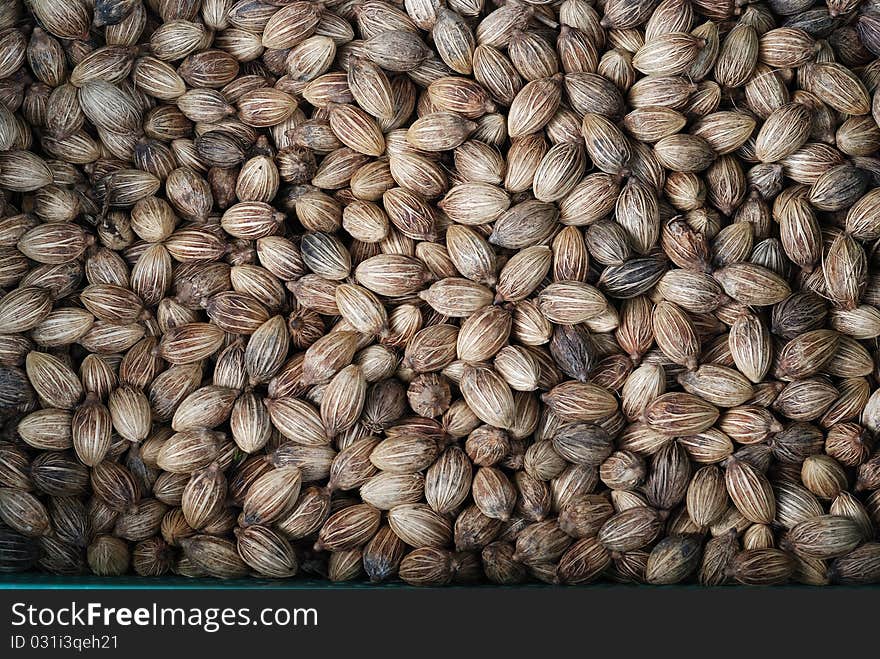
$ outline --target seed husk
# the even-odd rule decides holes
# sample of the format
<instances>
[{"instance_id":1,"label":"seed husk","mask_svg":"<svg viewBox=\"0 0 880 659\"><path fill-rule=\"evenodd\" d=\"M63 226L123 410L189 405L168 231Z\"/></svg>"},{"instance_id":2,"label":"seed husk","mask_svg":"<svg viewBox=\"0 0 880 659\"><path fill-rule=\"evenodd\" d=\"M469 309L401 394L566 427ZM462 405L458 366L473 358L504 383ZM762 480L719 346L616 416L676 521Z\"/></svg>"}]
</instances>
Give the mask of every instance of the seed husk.
<instances>
[{"instance_id":1,"label":"seed husk","mask_svg":"<svg viewBox=\"0 0 880 659\"><path fill-rule=\"evenodd\" d=\"M654 509L643 506L637 506L611 516L601 527L597 537L607 550L621 552L637 550L650 544L659 534L661 530L661 522L658 514Z\"/></svg>"},{"instance_id":2,"label":"seed husk","mask_svg":"<svg viewBox=\"0 0 880 659\"><path fill-rule=\"evenodd\" d=\"M833 561L831 565L832 578L836 583L849 584L871 583L875 582L880 572L878 565L878 543L869 542L858 547L848 554Z\"/></svg>"},{"instance_id":3,"label":"seed husk","mask_svg":"<svg viewBox=\"0 0 880 659\"><path fill-rule=\"evenodd\" d=\"M755 549L742 551L736 554L731 562L730 573L734 579L745 585L773 585L785 583L793 576L795 565L794 561L789 554L781 550L773 548Z\"/></svg>"},{"instance_id":4,"label":"seed husk","mask_svg":"<svg viewBox=\"0 0 880 659\"><path fill-rule=\"evenodd\" d=\"M737 509L745 518L755 523L769 523L773 521L776 511L775 501L770 483L763 474L750 464L732 457L725 468L725 479L727 490Z\"/></svg>"},{"instance_id":5,"label":"seed husk","mask_svg":"<svg viewBox=\"0 0 880 659\"><path fill-rule=\"evenodd\" d=\"M648 583L657 584L672 584L681 582L693 573L698 567L701 556L701 544L697 536L686 535L668 536L658 543L652 550L647 561L645 577Z\"/></svg>"}]
</instances>

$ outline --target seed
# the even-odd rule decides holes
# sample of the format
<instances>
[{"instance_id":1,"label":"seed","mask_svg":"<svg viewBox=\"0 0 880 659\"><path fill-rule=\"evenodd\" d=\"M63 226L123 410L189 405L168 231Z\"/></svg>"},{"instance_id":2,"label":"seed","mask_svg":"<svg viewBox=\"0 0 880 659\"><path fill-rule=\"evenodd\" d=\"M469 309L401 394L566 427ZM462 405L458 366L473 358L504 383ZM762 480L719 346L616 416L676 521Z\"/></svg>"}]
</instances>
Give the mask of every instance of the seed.
<instances>
[{"instance_id":1,"label":"seed","mask_svg":"<svg viewBox=\"0 0 880 659\"><path fill-rule=\"evenodd\" d=\"M406 474L419 472L434 462L439 452L439 448L436 441L432 437L404 436L385 439L376 446L370 455L370 462L380 470Z\"/></svg>"},{"instance_id":2,"label":"seed","mask_svg":"<svg viewBox=\"0 0 880 659\"><path fill-rule=\"evenodd\" d=\"M744 24L738 24L724 39L714 69L715 78L721 86L730 87L737 87L743 85L751 75L754 70L759 54L759 44L758 35L754 27Z\"/></svg>"},{"instance_id":3,"label":"seed","mask_svg":"<svg viewBox=\"0 0 880 659\"><path fill-rule=\"evenodd\" d=\"M561 556L557 572L561 582L567 584L582 584L595 580L609 565L611 561L611 556L605 547L594 538L584 538L573 543L565 553Z\"/></svg>"},{"instance_id":4,"label":"seed","mask_svg":"<svg viewBox=\"0 0 880 659\"><path fill-rule=\"evenodd\" d=\"M628 299L644 294L661 279L666 270L665 264L661 260L650 258L632 258L619 265L610 265L605 268L599 281L599 285L603 292L615 298Z\"/></svg>"},{"instance_id":5,"label":"seed","mask_svg":"<svg viewBox=\"0 0 880 659\"><path fill-rule=\"evenodd\" d=\"M91 469L91 486L96 495L110 508L118 511L122 511L137 503L141 496L141 488L130 471L124 467L113 462L103 461Z\"/></svg>"},{"instance_id":6,"label":"seed","mask_svg":"<svg viewBox=\"0 0 880 659\"><path fill-rule=\"evenodd\" d=\"M698 574L698 580L701 585L712 586L723 585L729 579L730 565L739 548L735 530L711 539L706 544Z\"/></svg>"},{"instance_id":7,"label":"seed","mask_svg":"<svg viewBox=\"0 0 880 659\"><path fill-rule=\"evenodd\" d=\"M513 396L509 387L494 370L481 366L467 366L460 383L462 394L466 402L476 416L486 423L501 428L509 428L514 424L515 412Z\"/></svg>"},{"instance_id":8,"label":"seed","mask_svg":"<svg viewBox=\"0 0 880 659\"><path fill-rule=\"evenodd\" d=\"M506 476L499 469L492 467L480 467L473 476L472 492L475 503L483 514L493 519L507 520L513 511L516 497L516 491Z\"/></svg>"},{"instance_id":9,"label":"seed","mask_svg":"<svg viewBox=\"0 0 880 659\"><path fill-rule=\"evenodd\" d=\"M181 540L181 545L187 557L203 572L217 578L234 578L241 577L247 574L249 569L239 556L234 544L228 540L208 535L198 535Z\"/></svg>"},{"instance_id":10,"label":"seed","mask_svg":"<svg viewBox=\"0 0 880 659\"><path fill-rule=\"evenodd\" d=\"M715 158L715 154L707 141L701 137L681 133L662 138L656 143L654 149L654 154L663 166L673 171L680 172L697 172L707 169L712 163Z\"/></svg>"},{"instance_id":11,"label":"seed","mask_svg":"<svg viewBox=\"0 0 880 659\"><path fill-rule=\"evenodd\" d=\"M249 488L243 504L244 523L247 525L268 523L290 512L298 497L301 484L301 471L295 467L280 467L266 473L254 481Z\"/></svg>"},{"instance_id":12,"label":"seed","mask_svg":"<svg viewBox=\"0 0 880 659\"><path fill-rule=\"evenodd\" d=\"M220 441L223 436L222 434L205 430L194 430L174 434L163 444L157 457L157 465L163 470L173 473L188 474L196 470L207 466L219 456Z\"/></svg>"},{"instance_id":13,"label":"seed","mask_svg":"<svg viewBox=\"0 0 880 659\"><path fill-rule=\"evenodd\" d=\"M745 113L724 111L720 111L703 116L694 128L694 134L705 139L716 153L723 155L733 152L745 143L755 128L755 121Z\"/></svg>"},{"instance_id":14,"label":"seed","mask_svg":"<svg viewBox=\"0 0 880 659\"><path fill-rule=\"evenodd\" d=\"M676 133L686 125L686 120L683 115L673 109L660 106L652 107L636 108L624 117L623 123L628 132L635 138L645 142L656 142L663 138Z\"/></svg>"},{"instance_id":15,"label":"seed","mask_svg":"<svg viewBox=\"0 0 880 659\"><path fill-rule=\"evenodd\" d=\"M654 338L661 350L674 362L693 370L696 366L698 354L700 349L699 341L694 328L688 317L682 309L671 302L662 301L655 306L652 318Z\"/></svg>"},{"instance_id":16,"label":"seed","mask_svg":"<svg viewBox=\"0 0 880 659\"><path fill-rule=\"evenodd\" d=\"M451 552L441 549L429 547L414 549L404 557L400 564L399 575L402 580L411 585L422 586L431 586L444 585L450 583L453 577Z\"/></svg>"},{"instance_id":17,"label":"seed","mask_svg":"<svg viewBox=\"0 0 880 659\"><path fill-rule=\"evenodd\" d=\"M770 115L762 126L756 138L755 151L758 158L763 162L776 162L797 151L807 140L810 134L812 118L809 110L805 105L798 103L789 103L778 108Z\"/></svg>"},{"instance_id":18,"label":"seed","mask_svg":"<svg viewBox=\"0 0 880 659\"><path fill-rule=\"evenodd\" d=\"M405 543L416 548L429 547L441 547L447 544L452 534L451 525L447 519L441 516L424 504L415 503L398 505L390 510L388 514L388 524L397 536Z\"/></svg>"},{"instance_id":19,"label":"seed","mask_svg":"<svg viewBox=\"0 0 880 659\"><path fill-rule=\"evenodd\" d=\"M858 525L849 518L831 514L819 516L811 520L807 520L795 526L789 533L786 539L798 553L810 558L825 559L833 558L849 553L861 540Z\"/></svg>"},{"instance_id":20,"label":"seed","mask_svg":"<svg viewBox=\"0 0 880 659\"><path fill-rule=\"evenodd\" d=\"M160 355L167 361L174 364L187 364L200 361L218 350L223 339L223 332L218 327L204 323L189 323L173 328L164 335L159 347Z\"/></svg>"},{"instance_id":21,"label":"seed","mask_svg":"<svg viewBox=\"0 0 880 659\"><path fill-rule=\"evenodd\" d=\"M771 523L775 516L776 508L771 486L764 475L750 464L734 458L728 463L725 473L725 480L727 487L727 491L740 513L749 520L755 523Z\"/></svg>"},{"instance_id":22,"label":"seed","mask_svg":"<svg viewBox=\"0 0 880 659\"><path fill-rule=\"evenodd\" d=\"M380 582L393 577L397 572L405 551L404 545L389 526L383 526L364 548L363 557L363 564L364 570L373 582Z\"/></svg>"},{"instance_id":23,"label":"seed","mask_svg":"<svg viewBox=\"0 0 880 659\"><path fill-rule=\"evenodd\" d=\"M855 240L842 233L832 244L823 263L823 271L825 275L826 290L833 301L840 307L847 309L852 309L856 307L866 280L866 269L865 254Z\"/></svg>"},{"instance_id":24,"label":"seed","mask_svg":"<svg viewBox=\"0 0 880 659\"><path fill-rule=\"evenodd\" d=\"M528 564L552 563L559 559L572 542L571 538L561 530L555 521L544 521L530 525L517 536L513 559Z\"/></svg>"},{"instance_id":25,"label":"seed","mask_svg":"<svg viewBox=\"0 0 880 659\"><path fill-rule=\"evenodd\" d=\"M801 478L804 486L821 499L832 499L848 486L848 480L841 466L832 457L825 455L813 455L804 460L801 470Z\"/></svg>"},{"instance_id":26,"label":"seed","mask_svg":"<svg viewBox=\"0 0 880 659\"><path fill-rule=\"evenodd\" d=\"M585 139L587 151L593 161L600 170L609 174L618 175L626 168L632 156L631 148L627 139L618 128L603 116L593 113L587 113L584 117L581 130Z\"/></svg>"},{"instance_id":27,"label":"seed","mask_svg":"<svg viewBox=\"0 0 880 659\"><path fill-rule=\"evenodd\" d=\"M661 522L655 510L641 505L612 515L602 526L597 537L607 550L620 552L637 550L650 544L660 533Z\"/></svg>"},{"instance_id":28,"label":"seed","mask_svg":"<svg viewBox=\"0 0 880 659\"><path fill-rule=\"evenodd\" d=\"M181 506L185 520L194 530L202 529L220 512L225 501L226 491L226 480L218 465L214 463L207 468L193 473L183 492Z\"/></svg>"},{"instance_id":29,"label":"seed","mask_svg":"<svg viewBox=\"0 0 880 659\"><path fill-rule=\"evenodd\" d=\"M800 335L784 346L778 358L780 371L788 377L793 378L802 378L818 372L833 355L837 348L838 342L838 336L835 332L828 330L815 330Z\"/></svg>"},{"instance_id":30,"label":"seed","mask_svg":"<svg viewBox=\"0 0 880 659\"><path fill-rule=\"evenodd\" d=\"M737 553L731 562L730 571L734 579L745 585L772 585L785 583L792 577L795 567L794 561L789 554L778 549L769 548L748 550Z\"/></svg>"},{"instance_id":31,"label":"seed","mask_svg":"<svg viewBox=\"0 0 880 659\"><path fill-rule=\"evenodd\" d=\"M607 499L598 495L589 495L585 498L577 500L563 507L559 512L559 524L563 531L575 538L591 537L596 534L603 524L615 511Z\"/></svg>"},{"instance_id":32,"label":"seed","mask_svg":"<svg viewBox=\"0 0 880 659\"><path fill-rule=\"evenodd\" d=\"M657 36L649 40L634 54L632 62L636 69L647 75L676 75L685 71L689 68L704 44L703 40L685 32L672 31Z\"/></svg>"},{"instance_id":33,"label":"seed","mask_svg":"<svg viewBox=\"0 0 880 659\"><path fill-rule=\"evenodd\" d=\"M108 535L97 536L87 549L87 558L90 569L96 574L103 576L119 576L125 574L128 570L130 557L127 542Z\"/></svg>"},{"instance_id":34,"label":"seed","mask_svg":"<svg viewBox=\"0 0 880 659\"><path fill-rule=\"evenodd\" d=\"M47 223L34 228L21 235L16 247L26 256L41 263L50 264L61 264L75 260L83 253L89 244L89 240L83 230L78 226L68 223Z\"/></svg>"},{"instance_id":35,"label":"seed","mask_svg":"<svg viewBox=\"0 0 880 659\"><path fill-rule=\"evenodd\" d=\"M541 398L559 418L565 421L597 421L613 414L617 409L617 402L607 389L596 385L571 381L557 385Z\"/></svg>"},{"instance_id":36,"label":"seed","mask_svg":"<svg viewBox=\"0 0 880 659\"><path fill-rule=\"evenodd\" d=\"M12 529L28 537L36 537L49 534L51 530L51 525L48 513L43 503L28 491L5 487L0 489L0 519Z\"/></svg>"},{"instance_id":37,"label":"seed","mask_svg":"<svg viewBox=\"0 0 880 659\"><path fill-rule=\"evenodd\" d=\"M867 92L862 82L848 69L842 65L834 62L823 62L813 65L810 72L814 92L821 100L837 110L852 115L864 115L870 111Z\"/></svg>"},{"instance_id":38,"label":"seed","mask_svg":"<svg viewBox=\"0 0 880 659\"><path fill-rule=\"evenodd\" d=\"M780 302L788 296L791 292L786 282L780 277L762 266L746 263L735 263L716 271L713 275L720 284L726 293L740 303L758 306L768 306Z\"/></svg>"},{"instance_id":39,"label":"seed","mask_svg":"<svg viewBox=\"0 0 880 659\"><path fill-rule=\"evenodd\" d=\"M847 584L872 583L876 581L878 574L878 543L869 542L858 547L848 554L833 561L831 568L832 577L836 583Z\"/></svg>"},{"instance_id":40,"label":"seed","mask_svg":"<svg viewBox=\"0 0 880 659\"><path fill-rule=\"evenodd\" d=\"M371 538L380 525L380 514L378 510L366 504L359 504L342 509L329 517L321 527L317 544L321 547L327 548L333 551L342 551L363 545Z\"/></svg>"},{"instance_id":41,"label":"seed","mask_svg":"<svg viewBox=\"0 0 880 659\"><path fill-rule=\"evenodd\" d=\"M645 410L644 415L646 421L650 427L664 434L676 436L693 434L701 432L712 426L718 418L719 412L713 405L693 395L679 392L670 392L660 396L650 403Z\"/></svg>"},{"instance_id":42,"label":"seed","mask_svg":"<svg viewBox=\"0 0 880 659\"><path fill-rule=\"evenodd\" d=\"M608 302L600 292L588 284L575 281L553 283L542 291L539 298L541 311L551 322L566 325L576 325L592 318L604 311Z\"/></svg>"},{"instance_id":43,"label":"seed","mask_svg":"<svg viewBox=\"0 0 880 659\"><path fill-rule=\"evenodd\" d=\"M260 574L272 578L284 578L293 576L297 572L299 565L294 550L287 540L271 529L263 526L250 526L237 531L237 551L242 560Z\"/></svg>"},{"instance_id":44,"label":"seed","mask_svg":"<svg viewBox=\"0 0 880 659\"><path fill-rule=\"evenodd\" d=\"M511 249L527 248L547 240L554 229L558 213L554 205L534 200L528 200L509 209L498 218L488 239L491 244Z\"/></svg>"},{"instance_id":45,"label":"seed","mask_svg":"<svg viewBox=\"0 0 880 659\"><path fill-rule=\"evenodd\" d=\"M648 558L646 569L646 582L656 584L674 584L684 580L697 569L701 557L700 542L697 536L687 535L683 536L669 536L660 541L652 550Z\"/></svg>"},{"instance_id":46,"label":"seed","mask_svg":"<svg viewBox=\"0 0 880 659\"><path fill-rule=\"evenodd\" d=\"M407 130L406 139L412 147L426 151L442 151L451 150L461 145L476 128L476 124L450 112L438 112L421 117Z\"/></svg>"}]
</instances>

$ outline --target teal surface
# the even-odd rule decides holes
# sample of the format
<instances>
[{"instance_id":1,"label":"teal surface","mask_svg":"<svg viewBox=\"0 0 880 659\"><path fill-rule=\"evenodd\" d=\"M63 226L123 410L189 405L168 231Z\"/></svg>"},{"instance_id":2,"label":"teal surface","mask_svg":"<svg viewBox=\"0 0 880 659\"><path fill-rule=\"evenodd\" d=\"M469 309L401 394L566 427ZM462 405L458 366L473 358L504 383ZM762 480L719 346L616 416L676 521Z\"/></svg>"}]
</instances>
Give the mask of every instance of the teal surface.
<instances>
[{"instance_id":1,"label":"teal surface","mask_svg":"<svg viewBox=\"0 0 880 659\"><path fill-rule=\"evenodd\" d=\"M16 575L0 575L0 590L30 589L49 590L67 590L72 589L95 590L132 589L155 590L217 589L226 590L256 589L291 590L311 589L338 590L381 588L408 588L407 584L399 583L372 584L367 582L332 583L325 580L308 579L275 580L251 578L230 580L208 579L195 579L175 576L161 577L138 577L134 576L112 577L79 576L75 577L63 577L39 573L25 573Z\"/></svg>"},{"instance_id":2,"label":"teal surface","mask_svg":"<svg viewBox=\"0 0 880 659\"><path fill-rule=\"evenodd\" d=\"M300 579L278 580L251 578L228 580L204 578L196 579L176 576L156 577L105 577L88 576L64 577L40 573L24 573L20 574L0 574L0 590L203 590L207 589L220 590L369 590L373 589L412 590L426 590L399 582L390 582L375 584L365 581L335 583L320 579ZM680 584L664 586L653 586L607 582L592 583L579 586L555 586L550 584L532 582L524 584L504 586L488 583L444 586L443 590L470 589L480 589L525 590L563 588L567 590L578 589L642 590L646 588L654 590L708 590L695 584ZM707 589L712 590L880 590L880 584L812 586L797 584L788 584L783 586L751 587L732 585Z\"/></svg>"}]
</instances>

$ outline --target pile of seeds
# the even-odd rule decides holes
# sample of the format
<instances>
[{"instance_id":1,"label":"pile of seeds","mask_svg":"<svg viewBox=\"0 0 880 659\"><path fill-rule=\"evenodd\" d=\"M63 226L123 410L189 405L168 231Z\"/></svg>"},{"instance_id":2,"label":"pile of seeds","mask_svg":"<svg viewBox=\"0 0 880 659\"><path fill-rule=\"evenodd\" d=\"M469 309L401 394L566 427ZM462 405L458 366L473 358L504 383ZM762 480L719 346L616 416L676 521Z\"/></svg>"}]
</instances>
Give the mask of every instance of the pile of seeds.
<instances>
[{"instance_id":1,"label":"pile of seeds","mask_svg":"<svg viewBox=\"0 0 880 659\"><path fill-rule=\"evenodd\" d=\"M57 574L362 579L418 584L623 581L658 584L866 583L880 581L880 398L876 360L880 323L880 93L880 4L875 0L771 0L749 4L727 0L511 0L499 5L473 0L3 0L0 14L0 572L42 570Z\"/></svg>"}]
</instances>

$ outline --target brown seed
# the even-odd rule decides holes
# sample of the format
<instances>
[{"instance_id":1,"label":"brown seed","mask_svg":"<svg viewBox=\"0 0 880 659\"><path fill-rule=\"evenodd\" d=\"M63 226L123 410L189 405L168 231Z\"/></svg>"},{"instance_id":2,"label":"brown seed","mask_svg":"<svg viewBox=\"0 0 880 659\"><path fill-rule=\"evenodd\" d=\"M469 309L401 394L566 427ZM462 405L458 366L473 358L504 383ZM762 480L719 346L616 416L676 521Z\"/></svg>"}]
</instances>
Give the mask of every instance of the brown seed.
<instances>
[{"instance_id":1,"label":"brown seed","mask_svg":"<svg viewBox=\"0 0 880 659\"><path fill-rule=\"evenodd\" d=\"M141 487L129 470L122 466L112 462L103 461L91 469L91 486L96 495L110 508L118 511L122 511L137 503L141 497Z\"/></svg>"},{"instance_id":2,"label":"brown seed","mask_svg":"<svg viewBox=\"0 0 880 659\"><path fill-rule=\"evenodd\" d=\"M159 346L159 351L162 358L173 364L186 364L198 362L214 353L219 349L223 339L223 331L218 327L205 323L188 323L171 329L165 333Z\"/></svg>"},{"instance_id":3,"label":"brown seed","mask_svg":"<svg viewBox=\"0 0 880 659\"><path fill-rule=\"evenodd\" d=\"M267 527L261 526L251 526L241 529L236 529L237 543L237 551L242 560L260 574L272 578L285 578L293 576L297 572L299 565L295 552L289 542L279 534Z\"/></svg>"},{"instance_id":4,"label":"brown seed","mask_svg":"<svg viewBox=\"0 0 880 659\"><path fill-rule=\"evenodd\" d=\"M635 68L646 75L675 75L685 72L696 58L701 47L705 44L704 40L685 32L672 31L657 36L649 40L634 54L632 62Z\"/></svg>"},{"instance_id":5,"label":"brown seed","mask_svg":"<svg viewBox=\"0 0 880 659\"><path fill-rule=\"evenodd\" d=\"M731 562L730 572L734 579L745 585L772 585L785 583L793 576L795 564L790 555L778 549L755 549L738 552Z\"/></svg>"},{"instance_id":6,"label":"brown seed","mask_svg":"<svg viewBox=\"0 0 880 659\"><path fill-rule=\"evenodd\" d=\"M279 467L261 476L254 481L249 488L243 503L244 524L248 525L268 523L285 515L294 507L299 494L302 480L300 470L296 467Z\"/></svg>"},{"instance_id":7,"label":"brown seed","mask_svg":"<svg viewBox=\"0 0 880 659\"><path fill-rule=\"evenodd\" d=\"M430 547L424 547L413 550L404 557L400 564L399 575L402 580L411 585L420 586L432 586L445 585L451 582L453 577L452 562L452 553L446 550Z\"/></svg>"},{"instance_id":8,"label":"brown seed","mask_svg":"<svg viewBox=\"0 0 880 659\"><path fill-rule=\"evenodd\" d=\"M302 382L306 385L325 382L342 368L352 362L357 346L357 333L349 331L337 331L326 335L314 343L306 352L303 364ZM278 346L276 342L286 334L279 329L273 343L276 347L277 353L282 359L286 356L287 350L286 346ZM271 376L281 365L277 364L268 375ZM280 320L283 328L283 320L280 316L275 318Z\"/></svg>"},{"instance_id":9,"label":"brown seed","mask_svg":"<svg viewBox=\"0 0 880 659\"><path fill-rule=\"evenodd\" d=\"M762 306L768 306L780 302L791 293L789 286L780 276L763 267L748 263L734 263L716 271L713 275L727 294L738 302L749 305Z\"/></svg>"},{"instance_id":10,"label":"brown seed","mask_svg":"<svg viewBox=\"0 0 880 659\"><path fill-rule=\"evenodd\" d=\"M821 499L832 499L848 487L848 479L841 465L828 455L813 455L805 459L801 468L801 478L806 488Z\"/></svg>"},{"instance_id":11,"label":"brown seed","mask_svg":"<svg viewBox=\"0 0 880 659\"><path fill-rule=\"evenodd\" d=\"M571 381L557 385L541 398L559 418L565 421L597 421L613 414L617 409L617 401L607 389L593 384Z\"/></svg>"},{"instance_id":12,"label":"brown seed","mask_svg":"<svg viewBox=\"0 0 880 659\"><path fill-rule=\"evenodd\" d=\"M53 223L41 224L21 235L17 244L18 249L29 258L41 263L52 264L66 263L76 259L85 251L90 241L85 233L79 226L65 222Z\"/></svg>"},{"instance_id":13,"label":"brown seed","mask_svg":"<svg viewBox=\"0 0 880 659\"><path fill-rule=\"evenodd\" d=\"M407 131L406 136L407 141L412 147L425 151L442 151L451 150L461 145L476 128L476 124L450 112L437 112L423 117L414 122Z\"/></svg>"},{"instance_id":14,"label":"brown seed","mask_svg":"<svg viewBox=\"0 0 880 659\"><path fill-rule=\"evenodd\" d=\"M862 82L848 69L844 66L835 62L823 62L811 65L810 72L811 82L813 91L821 100L840 112L851 115L864 115L871 111L868 94Z\"/></svg>"},{"instance_id":15,"label":"brown seed","mask_svg":"<svg viewBox=\"0 0 880 659\"><path fill-rule=\"evenodd\" d=\"M675 436L690 435L704 431L713 425L719 416L717 408L702 399L687 393L672 392L661 395L649 404L644 413L645 420L651 428L665 434Z\"/></svg>"},{"instance_id":16,"label":"brown seed","mask_svg":"<svg viewBox=\"0 0 880 659\"><path fill-rule=\"evenodd\" d=\"M379 526L381 518L379 510L366 504L357 504L343 509L331 515L321 527L317 543L319 548L327 549L333 551L342 551L364 545L374 535Z\"/></svg>"},{"instance_id":17,"label":"brown seed","mask_svg":"<svg viewBox=\"0 0 880 659\"><path fill-rule=\"evenodd\" d=\"M405 543L416 548L445 546L451 538L452 530L450 522L444 517L436 513L428 505L415 503L413 504L402 504L391 509L388 514L388 524L397 536Z\"/></svg>"},{"instance_id":18,"label":"brown seed","mask_svg":"<svg viewBox=\"0 0 880 659\"><path fill-rule=\"evenodd\" d=\"M548 78L532 81L525 85L516 95L511 104L508 119L508 133L513 138L525 136L540 130L551 118L558 108L561 96L561 76L557 74Z\"/></svg>"},{"instance_id":19,"label":"brown seed","mask_svg":"<svg viewBox=\"0 0 880 659\"><path fill-rule=\"evenodd\" d=\"M679 307L671 302L661 301L654 308L652 319L654 338L661 350L674 362L692 370L696 367L700 349L700 343L693 325L685 312Z\"/></svg>"},{"instance_id":20,"label":"brown seed","mask_svg":"<svg viewBox=\"0 0 880 659\"><path fill-rule=\"evenodd\" d=\"M825 276L826 291L831 299L839 306L845 309L852 309L857 306L866 281L866 258L864 252L855 240L849 236L842 234L835 239L823 261L823 272Z\"/></svg>"},{"instance_id":21,"label":"brown seed","mask_svg":"<svg viewBox=\"0 0 880 659\"><path fill-rule=\"evenodd\" d=\"M425 497L431 507L439 513L449 513L464 501L470 489L472 474L472 467L462 451L451 446L445 450L428 470L426 474L425 489Z\"/></svg>"},{"instance_id":22,"label":"brown seed","mask_svg":"<svg viewBox=\"0 0 880 659\"><path fill-rule=\"evenodd\" d=\"M596 166L602 171L614 175L621 174L626 168L632 156L632 152L628 140L618 128L606 118L594 113L586 113L584 117L581 129L585 140L588 153Z\"/></svg>"},{"instance_id":23,"label":"brown seed","mask_svg":"<svg viewBox=\"0 0 880 659\"><path fill-rule=\"evenodd\" d=\"M35 537L47 535L51 532L51 524L48 512L42 502L29 492L13 488L3 487L0 491L0 519L11 528L29 537Z\"/></svg>"},{"instance_id":24,"label":"brown seed","mask_svg":"<svg viewBox=\"0 0 880 659\"><path fill-rule=\"evenodd\" d=\"M366 56L378 65L389 71L410 71L419 66L427 58L427 49L424 44L415 33L405 30L392 30L382 32L368 39L364 44L364 51Z\"/></svg>"},{"instance_id":25,"label":"brown seed","mask_svg":"<svg viewBox=\"0 0 880 659\"><path fill-rule=\"evenodd\" d=\"M219 457L220 443L223 438L222 433L203 430L193 430L174 434L162 445L156 460L159 467L166 471L177 474L188 474L198 469L206 467Z\"/></svg>"},{"instance_id":26,"label":"brown seed","mask_svg":"<svg viewBox=\"0 0 880 659\"><path fill-rule=\"evenodd\" d=\"M440 451L436 441L432 437L403 435L405 436L387 438L379 443L370 454L370 461L377 469L398 473L415 473L420 471L433 463Z\"/></svg>"},{"instance_id":27,"label":"brown seed","mask_svg":"<svg viewBox=\"0 0 880 659\"><path fill-rule=\"evenodd\" d=\"M555 229L555 225L558 214L557 209L551 204L534 200L528 200L509 209L500 216L493 226L493 230L487 241L491 244L511 249L519 249L529 247L547 240Z\"/></svg>"},{"instance_id":28,"label":"brown seed","mask_svg":"<svg viewBox=\"0 0 880 659\"><path fill-rule=\"evenodd\" d=\"M707 169L712 163L715 158L715 154L707 141L699 136L679 133L661 139L654 145L654 154L662 165L673 171L680 172L698 172Z\"/></svg>"},{"instance_id":29,"label":"brown seed","mask_svg":"<svg viewBox=\"0 0 880 659\"><path fill-rule=\"evenodd\" d=\"M749 379L754 383L760 382L769 370L773 356L769 333L759 317L749 314L742 314L735 321L732 327L728 338L731 355L738 369Z\"/></svg>"},{"instance_id":30,"label":"brown seed","mask_svg":"<svg viewBox=\"0 0 880 659\"><path fill-rule=\"evenodd\" d=\"M661 530L661 522L658 514L653 509L639 505L611 516L602 526L597 537L608 551L633 551L646 546L655 540Z\"/></svg>"},{"instance_id":31,"label":"brown seed","mask_svg":"<svg viewBox=\"0 0 880 659\"><path fill-rule=\"evenodd\" d=\"M878 574L878 543L868 542L857 548L848 554L833 561L831 568L832 577L836 583L847 584L872 583L876 582Z\"/></svg>"},{"instance_id":32,"label":"brown seed","mask_svg":"<svg viewBox=\"0 0 880 659\"><path fill-rule=\"evenodd\" d=\"M308 446L323 446L329 442L320 414L313 406L306 402L292 397L282 397L274 399L266 399L266 404L272 424L282 435L300 444Z\"/></svg>"},{"instance_id":33,"label":"brown seed","mask_svg":"<svg viewBox=\"0 0 880 659\"><path fill-rule=\"evenodd\" d=\"M776 162L793 153L805 143L809 137L812 126L812 117L808 107L799 103L789 103L778 108L770 115L760 129L756 138L755 151L757 157L763 162Z\"/></svg>"},{"instance_id":34,"label":"brown seed","mask_svg":"<svg viewBox=\"0 0 880 659\"><path fill-rule=\"evenodd\" d=\"M486 423L501 428L508 428L513 425L515 417L515 409L513 395L507 383L492 369L482 366L467 366L460 383L462 394L468 405L476 416Z\"/></svg>"},{"instance_id":35,"label":"brown seed","mask_svg":"<svg viewBox=\"0 0 880 659\"><path fill-rule=\"evenodd\" d=\"M181 506L184 517L189 526L196 530L204 528L212 518L220 512L225 502L226 492L226 480L218 465L215 463L205 469L194 472L183 491Z\"/></svg>"},{"instance_id":36,"label":"brown seed","mask_svg":"<svg viewBox=\"0 0 880 659\"><path fill-rule=\"evenodd\" d=\"M725 472L725 479L728 493L741 514L754 523L771 523L775 516L776 508L771 486L763 474L748 463L733 458L728 462Z\"/></svg>"},{"instance_id":37,"label":"brown seed","mask_svg":"<svg viewBox=\"0 0 880 659\"><path fill-rule=\"evenodd\" d=\"M672 535L663 539L652 549L647 561L645 576L647 582L654 584L672 584L681 582L693 573L697 569L701 556L701 544L698 536L692 535Z\"/></svg>"},{"instance_id":38,"label":"brown seed","mask_svg":"<svg viewBox=\"0 0 880 659\"><path fill-rule=\"evenodd\" d=\"M588 495L584 498L576 500L563 507L559 512L559 524L563 531L575 538L591 537L597 533L601 526L614 512L613 508L608 499L599 495Z\"/></svg>"},{"instance_id":39,"label":"brown seed","mask_svg":"<svg viewBox=\"0 0 880 659\"><path fill-rule=\"evenodd\" d=\"M624 117L623 124L627 131L634 137L642 141L651 143L656 142L663 138L676 133L686 125L685 117L673 109L660 106L637 108Z\"/></svg>"},{"instance_id":40,"label":"brown seed","mask_svg":"<svg viewBox=\"0 0 880 659\"><path fill-rule=\"evenodd\" d=\"M181 545L186 555L200 570L209 575L218 578L239 578L245 576L250 569L241 559L233 543L225 539L209 535L196 535L181 540Z\"/></svg>"},{"instance_id":41,"label":"brown seed","mask_svg":"<svg viewBox=\"0 0 880 659\"><path fill-rule=\"evenodd\" d=\"M507 520L513 511L516 500L516 490L504 473L495 467L481 467L474 475L472 490L475 503L483 514L494 519Z\"/></svg>"},{"instance_id":42,"label":"brown seed","mask_svg":"<svg viewBox=\"0 0 880 659\"><path fill-rule=\"evenodd\" d=\"M687 507L688 513L692 520L700 526L707 526L721 517L727 509L727 496L723 472L716 465L708 465L697 471L688 487L687 496Z\"/></svg>"},{"instance_id":43,"label":"brown seed","mask_svg":"<svg viewBox=\"0 0 880 659\"><path fill-rule=\"evenodd\" d=\"M607 301L603 295L591 285L575 281L553 283L546 287L541 293L539 298L541 311L551 322L567 325L576 325L592 318L603 312L607 305Z\"/></svg>"}]
</instances>

